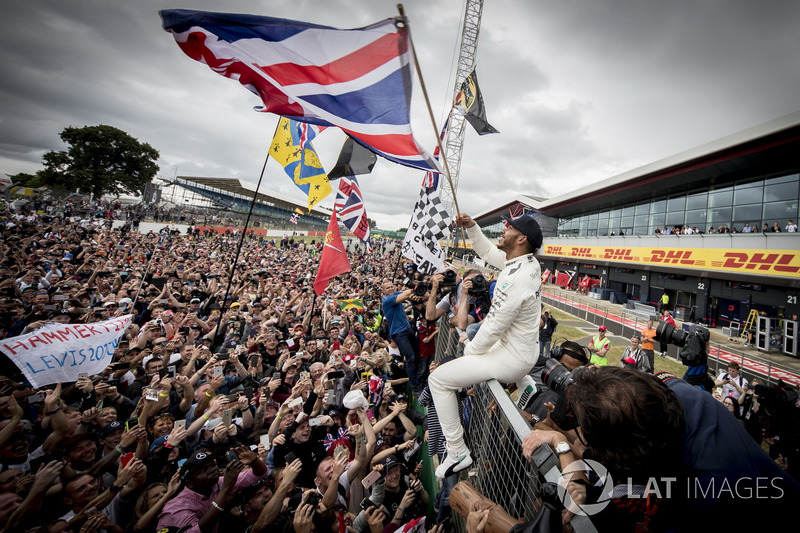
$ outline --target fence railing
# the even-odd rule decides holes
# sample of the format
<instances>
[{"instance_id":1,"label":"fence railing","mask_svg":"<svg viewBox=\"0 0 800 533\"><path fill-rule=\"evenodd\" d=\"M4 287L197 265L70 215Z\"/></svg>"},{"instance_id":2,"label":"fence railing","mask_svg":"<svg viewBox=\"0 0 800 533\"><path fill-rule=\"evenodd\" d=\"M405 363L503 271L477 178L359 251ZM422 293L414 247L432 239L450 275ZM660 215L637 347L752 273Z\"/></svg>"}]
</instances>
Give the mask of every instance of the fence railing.
<instances>
[{"instance_id":1,"label":"fence railing","mask_svg":"<svg viewBox=\"0 0 800 533\"><path fill-rule=\"evenodd\" d=\"M559 460L547 446L539 447L530 463L522 456L521 441L533 430L499 382L491 380L475 386L476 393L471 398L472 408L465 434L474 462L472 468L462 472L462 479L469 479L480 493L499 505L512 516L527 522L535 516L539 506L540 489L544 481L557 482L560 475ZM436 362L449 355L461 356L464 348L459 341L460 331L451 328L445 316L438 323L440 330L437 336ZM586 517L576 516L571 523L577 533L588 533L597 531ZM457 531L465 532L465 521L454 515L454 524Z\"/></svg>"},{"instance_id":2,"label":"fence railing","mask_svg":"<svg viewBox=\"0 0 800 533\"><path fill-rule=\"evenodd\" d=\"M628 337L640 332L646 327L647 319L632 313L626 313L624 307L621 311L604 305L599 301L583 298L573 292L549 286L542 294L542 301L547 305L561 310L598 326L603 324L611 334ZM793 384L800 384L800 375L796 369L755 355L743 352L733 347L711 340L710 342L709 367L718 374L726 372L728 363L734 361L740 364L742 374L749 380L756 377L770 384L775 384L780 379ZM677 359L680 348L669 344L668 355Z\"/></svg>"}]
</instances>

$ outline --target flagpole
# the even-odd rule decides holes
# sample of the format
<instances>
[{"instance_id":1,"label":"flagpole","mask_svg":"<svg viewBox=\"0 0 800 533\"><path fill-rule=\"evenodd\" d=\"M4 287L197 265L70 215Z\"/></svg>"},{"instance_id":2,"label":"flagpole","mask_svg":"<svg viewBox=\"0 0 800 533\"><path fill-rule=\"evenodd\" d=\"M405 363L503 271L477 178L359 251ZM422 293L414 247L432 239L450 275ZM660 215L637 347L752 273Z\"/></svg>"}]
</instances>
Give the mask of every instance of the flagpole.
<instances>
[{"instance_id":1,"label":"flagpole","mask_svg":"<svg viewBox=\"0 0 800 533\"><path fill-rule=\"evenodd\" d=\"M227 302L228 297L232 284L236 268L247 230L263 177L265 173L266 166L270 157L268 148L267 154L265 158L253 197L251 201L247 217L245 221L241 237L239 241L234 259L230 269L229 279L223 299L220 311L220 317L214 329L213 343L215 347L220 345L217 337L223 316L229 306ZM272 141L277 133L280 122L279 118L275 131L270 139L270 146L272 145Z\"/></svg>"},{"instance_id":2,"label":"flagpole","mask_svg":"<svg viewBox=\"0 0 800 533\"><path fill-rule=\"evenodd\" d=\"M453 184L446 155L443 148L424 81L415 50L414 44L410 36L410 29L408 30L409 41L416 72L419 79L423 95L439 149L441 155L443 155L442 159L445 175L450 186L457 214L461 213L456 196L456 191ZM407 28L409 28L408 20L405 14L403 4L397 4L398 10ZM466 238L465 229L461 226L462 241L466 250Z\"/></svg>"}]
</instances>

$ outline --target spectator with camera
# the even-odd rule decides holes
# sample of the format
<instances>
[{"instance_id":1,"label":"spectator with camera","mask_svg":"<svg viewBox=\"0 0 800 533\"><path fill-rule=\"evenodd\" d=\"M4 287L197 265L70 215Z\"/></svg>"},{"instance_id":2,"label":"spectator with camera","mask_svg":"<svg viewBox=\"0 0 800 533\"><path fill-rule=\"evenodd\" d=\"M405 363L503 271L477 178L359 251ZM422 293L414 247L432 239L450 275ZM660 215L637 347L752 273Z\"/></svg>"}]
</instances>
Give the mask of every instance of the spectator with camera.
<instances>
[{"instance_id":1,"label":"spectator with camera","mask_svg":"<svg viewBox=\"0 0 800 533\"><path fill-rule=\"evenodd\" d=\"M388 323L390 340L394 342L399 350L404 360L405 368L413 393L418 396L422 392L422 387L418 377L418 342L402 304L414 295L414 289L408 288L402 291L395 290L395 284L389 279L383 279L382 284L382 309Z\"/></svg>"},{"instance_id":2,"label":"spectator with camera","mask_svg":"<svg viewBox=\"0 0 800 533\"><path fill-rule=\"evenodd\" d=\"M723 397L732 397L735 402L737 402L748 386L748 380L741 375L740 370L740 365L734 361L728 363L727 371L721 375L715 382L715 386L721 386L723 390Z\"/></svg>"}]
</instances>

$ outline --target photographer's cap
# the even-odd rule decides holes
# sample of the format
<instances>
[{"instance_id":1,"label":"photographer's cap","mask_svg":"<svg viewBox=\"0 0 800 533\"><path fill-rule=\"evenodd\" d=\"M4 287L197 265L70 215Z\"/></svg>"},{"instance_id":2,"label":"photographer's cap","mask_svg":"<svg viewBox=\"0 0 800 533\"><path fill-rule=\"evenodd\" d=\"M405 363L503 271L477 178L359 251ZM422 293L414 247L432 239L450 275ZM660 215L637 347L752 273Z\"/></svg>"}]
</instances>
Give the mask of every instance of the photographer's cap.
<instances>
[{"instance_id":1,"label":"photographer's cap","mask_svg":"<svg viewBox=\"0 0 800 533\"><path fill-rule=\"evenodd\" d=\"M513 219L502 215L501 219L525 235L532 248L532 252L540 248L543 242L543 235L539 224L529 213Z\"/></svg>"}]
</instances>

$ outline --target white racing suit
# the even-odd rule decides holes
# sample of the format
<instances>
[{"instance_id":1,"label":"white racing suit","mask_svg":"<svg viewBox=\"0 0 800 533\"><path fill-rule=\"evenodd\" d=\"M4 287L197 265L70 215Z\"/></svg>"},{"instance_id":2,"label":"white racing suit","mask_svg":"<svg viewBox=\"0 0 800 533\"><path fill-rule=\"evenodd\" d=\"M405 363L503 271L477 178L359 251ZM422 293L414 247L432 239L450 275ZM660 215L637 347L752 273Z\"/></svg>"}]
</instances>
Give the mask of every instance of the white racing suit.
<instances>
[{"instance_id":1,"label":"white racing suit","mask_svg":"<svg viewBox=\"0 0 800 533\"><path fill-rule=\"evenodd\" d=\"M538 335L541 305L541 272L539 263L532 253L507 261L504 252L496 248L484 235L477 224L466 229L475 252L490 265L502 270L497 281L490 310L474 339L466 346L463 357L448 362L436 369L429 377L429 386L449 453L461 456L466 452L456 396L456 391L490 379L508 383L516 383L523 380L538 359L539 349Z\"/></svg>"}]
</instances>

